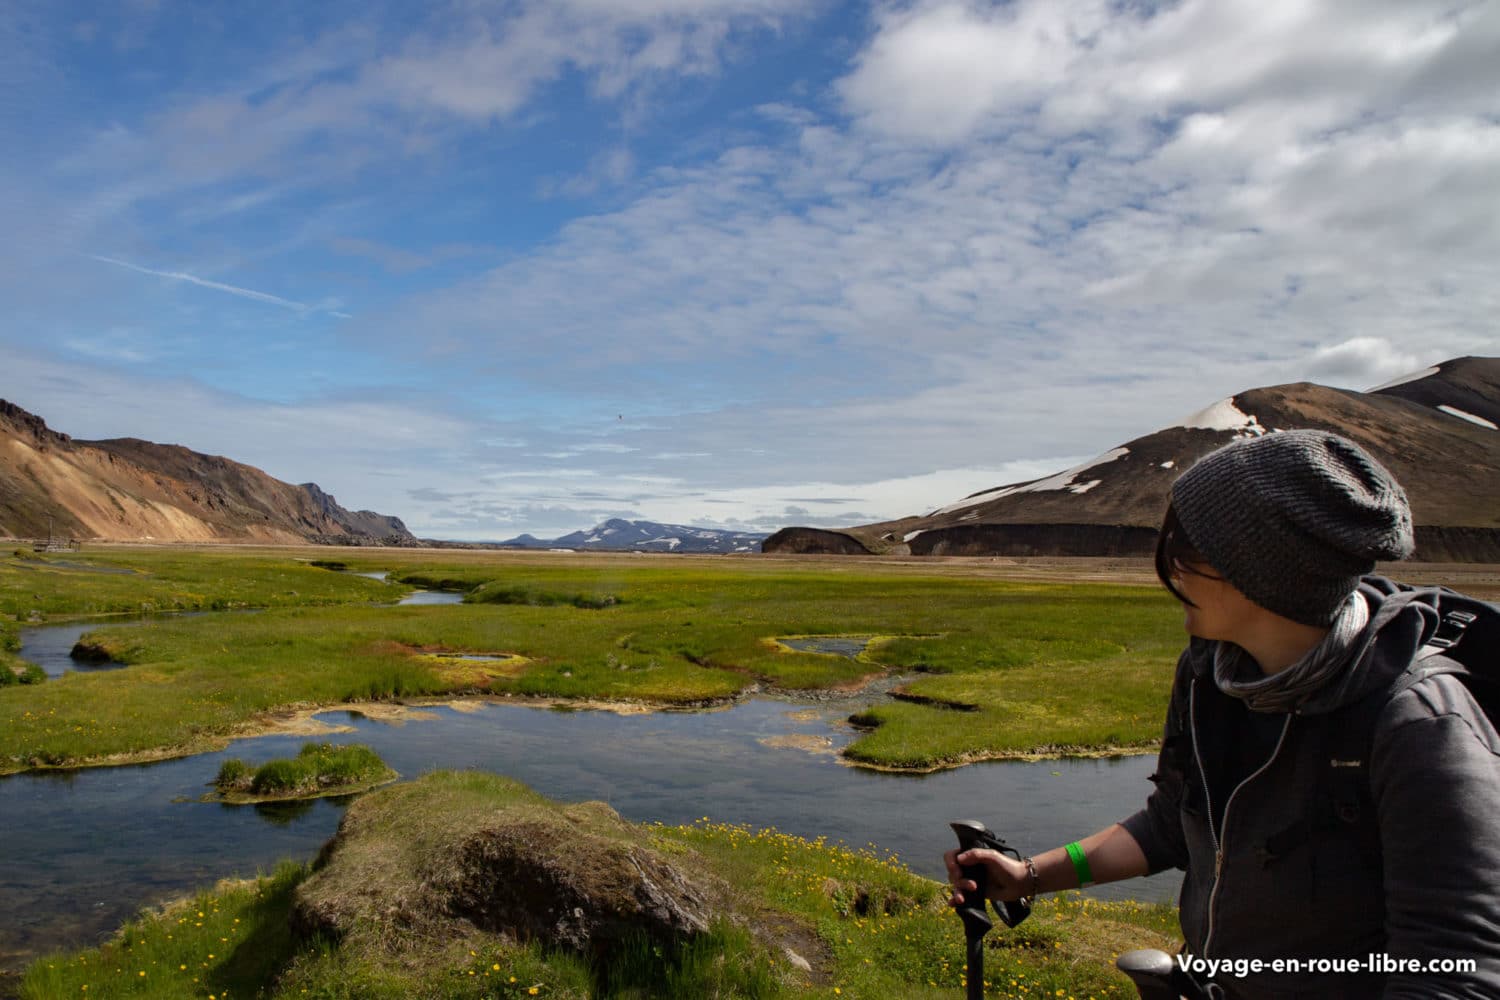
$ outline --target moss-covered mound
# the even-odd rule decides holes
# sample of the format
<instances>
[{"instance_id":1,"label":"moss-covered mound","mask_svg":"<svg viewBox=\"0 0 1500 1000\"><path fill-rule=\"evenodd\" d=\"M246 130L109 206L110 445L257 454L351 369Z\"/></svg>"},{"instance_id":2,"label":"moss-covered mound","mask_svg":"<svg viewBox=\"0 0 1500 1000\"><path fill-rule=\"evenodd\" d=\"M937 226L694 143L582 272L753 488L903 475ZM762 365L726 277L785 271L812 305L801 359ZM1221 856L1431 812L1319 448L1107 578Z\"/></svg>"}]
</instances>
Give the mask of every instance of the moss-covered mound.
<instances>
[{"instance_id":1,"label":"moss-covered mound","mask_svg":"<svg viewBox=\"0 0 1500 1000\"><path fill-rule=\"evenodd\" d=\"M708 931L715 920L732 916L718 905L729 897L725 887L691 851L668 858L652 846L645 831L626 822L604 803L557 804L510 780L482 773L440 773L363 798L352 806L318 861L316 874L298 888L293 919L301 930L364 948L375 943L392 951L481 932L498 933L605 961L643 936L656 948L676 950Z\"/></svg>"}]
</instances>

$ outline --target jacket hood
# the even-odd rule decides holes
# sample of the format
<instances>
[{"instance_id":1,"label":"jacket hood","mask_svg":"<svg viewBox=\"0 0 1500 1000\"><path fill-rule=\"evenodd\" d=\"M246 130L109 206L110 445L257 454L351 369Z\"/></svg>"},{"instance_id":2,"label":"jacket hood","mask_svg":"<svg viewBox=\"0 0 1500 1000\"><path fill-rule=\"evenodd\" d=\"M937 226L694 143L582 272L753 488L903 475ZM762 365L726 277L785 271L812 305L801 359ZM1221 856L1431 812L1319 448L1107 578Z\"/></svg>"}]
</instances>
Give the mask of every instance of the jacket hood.
<instances>
[{"instance_id":1,"label":"jacket hood","mask_svg":"<svg viewBox=\"0 0 1500 1000\"><path fill-rule=\"evenodd\" d=\"M1312 694L1297 710L1297 714L1318 715L1334 711L1380 689L1388 688L1410 664L1417 652L1438 628L1441 618L1438 608L1442 591L1438 588L1416 588L1378 576L1365 576L1357 588L1368 604L1370 616L1366 626L1352 642L1348 665L1338 676ZM1211 678L1214 642L1194 639L1191 644L1195 649L1194 673Z\"/></svg>"}]
</instances>

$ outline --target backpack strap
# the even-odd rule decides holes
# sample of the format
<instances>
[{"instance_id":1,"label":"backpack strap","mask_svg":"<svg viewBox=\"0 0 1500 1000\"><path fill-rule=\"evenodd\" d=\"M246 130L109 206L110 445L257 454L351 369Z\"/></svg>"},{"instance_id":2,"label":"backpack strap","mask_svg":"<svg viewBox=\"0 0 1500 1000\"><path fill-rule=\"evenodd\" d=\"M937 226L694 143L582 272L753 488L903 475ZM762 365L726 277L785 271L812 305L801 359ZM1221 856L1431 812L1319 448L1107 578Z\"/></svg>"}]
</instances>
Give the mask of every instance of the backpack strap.
<instances>
[{"instance_id":1,"label":"backpack strap","mask_svg":"<svg viewBox=\"0 0 1500 1000\"><path fill-rule=\"evenodd\" d=\"M1315 758L1322 761L1305 814L1284 829L1268 837L1257 850L1267 866L1318 834L1344 826L1354 830L1361 852L1372 865L1379 865L1380 844L1369 771L1378 717L1390 700L1432 675L1459 674L1491 714L1500 702L1500 679L1489 667L1487 650L1492 649L1500 617L1492 613L1494 606L1453 594L1467 606L1447 608L1431 638L1417 650L1410 665L1388 685L1320 719L1307 738L1318 741ZM1456 648L1484 612L1483 628L1474 629L1475 640L1461 651Z\"/></svg>"},{"instance_id":2,"label":"backpack strap","mask_svg":"<svg viewBox=\"0 0 1500 1000\"><path fill-rule=\"evenodd\" d=\"M1460 641L1468 628L1479 617L1475 612L1459 609L1446 611L1438 628L1425 644L1417 652L1413 661L1420 662L1437 655L1443 655Z\"/></svg>"},{"instance_id":3,"label":"backpack strap","mask_svg":"<svg viewBox=\"0 0 1500 1000\"><path fill-rule=\"evenodd\" d=\"M1274 862L1315 836L1341 827L1350 828L1358 839L1359 850L1368 865L1376 868L1380 863L1379 833L1370 781L1370 769L1377 719L1391 699L1429 677L1441 674L1470 675L1467 667L1443 654L1457 642L1457 637L1444 644L1429 643L1407 669L1389 685L1325 716L1310 738L1318 742L1316 758L1324 762L1312 786L1309 804L1303 815L1287 827L1270 836L1256 849L1264 866ZM1459 638L1468 622L1464 621L1455 627Z\"/></svg>"},{"instance_id":4,"label":"backpack strap","mask_svg":"<svg viewBox=\"0 0 1500 1000\"><path fill-rule=\"evenodd\" d=\"M1376 720L1395 691L1386 687L1321 718L1303 730L1315 746L1314 757L1321 765L1312 784L1303 814L1285 828L1267 837L1256 849L1264 866L1269 866L1316 836L1342 829L1350 830L1357 837L1359 853L1368 865L1379 866L1380 848L1368 773L1370 752Z\"/></svg>"}]
</instances>

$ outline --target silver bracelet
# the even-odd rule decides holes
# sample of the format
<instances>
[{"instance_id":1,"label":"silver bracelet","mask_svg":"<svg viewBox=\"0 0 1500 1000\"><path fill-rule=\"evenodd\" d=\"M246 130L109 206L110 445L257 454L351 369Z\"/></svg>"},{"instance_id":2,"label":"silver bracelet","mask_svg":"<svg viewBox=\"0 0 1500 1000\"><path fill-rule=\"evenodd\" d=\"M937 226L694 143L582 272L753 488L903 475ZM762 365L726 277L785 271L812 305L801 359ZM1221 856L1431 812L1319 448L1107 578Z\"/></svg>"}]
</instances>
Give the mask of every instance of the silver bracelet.
<instances>
[{"instance_id":1,"label":"silver bracelet","mask_svg":"<svg viewBox=\"0 0 1500 1000\"><path fill-rule=\"evenodd\" d=\"M1039 893L1039 887L1040 881L1038 872L1032 858L1029 856L1022 859L1030 875L1032 892L1029 897L1034 899Z\"/></svg>"}]
</instances>

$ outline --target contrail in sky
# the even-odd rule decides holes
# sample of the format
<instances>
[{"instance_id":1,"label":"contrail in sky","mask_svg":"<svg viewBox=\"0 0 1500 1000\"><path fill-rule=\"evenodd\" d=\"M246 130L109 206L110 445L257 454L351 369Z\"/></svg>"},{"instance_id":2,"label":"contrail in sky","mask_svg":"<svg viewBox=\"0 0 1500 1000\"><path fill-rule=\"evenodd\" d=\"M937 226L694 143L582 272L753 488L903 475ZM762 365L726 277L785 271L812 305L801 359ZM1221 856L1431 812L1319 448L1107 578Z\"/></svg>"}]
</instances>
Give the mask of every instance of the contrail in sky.
<instances>
[{"instance_id":1,"label":"contrail in sky","mask_svg":"<svg viewBox=\"0 0 1500 1000\"><path fill-rule=\"evenodd\" d=\"M298 311L306 311L309 307L302 303L253 290L204 279L187 273L157 270L144 267L121 260L104 256L89 254L90 258L145 274L183 281L250 299L271 304Z\"/></svg>"}]
</instances>

